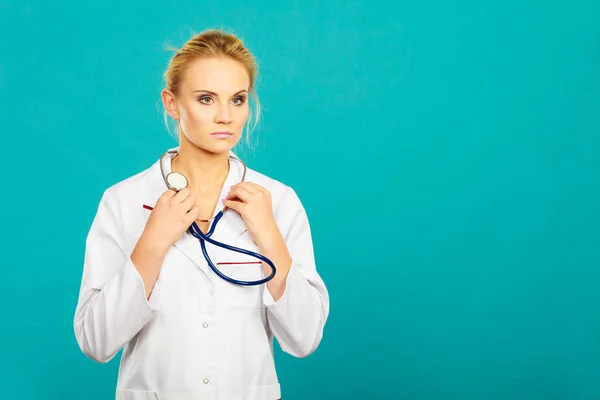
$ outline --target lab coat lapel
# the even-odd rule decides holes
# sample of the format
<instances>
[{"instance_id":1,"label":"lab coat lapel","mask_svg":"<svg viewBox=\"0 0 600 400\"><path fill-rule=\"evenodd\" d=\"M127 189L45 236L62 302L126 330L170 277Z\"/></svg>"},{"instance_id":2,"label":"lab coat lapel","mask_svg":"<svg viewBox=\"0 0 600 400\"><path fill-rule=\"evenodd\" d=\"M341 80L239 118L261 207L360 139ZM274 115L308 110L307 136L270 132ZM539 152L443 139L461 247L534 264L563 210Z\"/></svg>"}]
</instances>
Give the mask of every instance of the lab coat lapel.
<instances>
[{"instance_id":1,"label":"lab coat lapel","mask_svg":"<svg viewBox=\"0 0 600 400\"><path fill-rule=\"evenodd\" d=\"M235 211L231 209L226 209L219 221L211 238L217 241L226 243L230 242L233 238L241 235L247 230L246 226L240 215ZM180 251L204 272L208 274L208 265L204 257L199 240L193 236L187 231L173 246ZM148 170L147 179L147 190L145 203L141 206L149 206L153 209L158 199L167 189L160 167L159 160ZM242 177L243 167L239 161L230 161L230 169L221 193L220 199L226 196L230 187L238 183ZM217 264L220 252L225 250L210 243L206 243L207 251L213 263ZM166 176L171 170L171 158L168 156L164 158L163 168ZM220 200L219 200L213 216L213 217L224 208ZM147 221L151 211L146 209L144 214Z\"/></svg>"},{"instance_id":2,"label":"lab coat lapel","mask_svg":"<svg viewBox=\"0 0 600 400\"><path fill-rule=\"evenodd\" d=\"M226 243L234 238L243 234L247 229L245 224L239 213L232 209L225 209L222 216L215 229L212 238L218 241ZM220 199L224 198L229 192L230 187L235 185L241 181L243 173L243 167L241 163L242 162L230 160L230 169L221 193L220 195ZM215 214L224 209L222 202L219 200Z\"/></svg>"}]
</instances>

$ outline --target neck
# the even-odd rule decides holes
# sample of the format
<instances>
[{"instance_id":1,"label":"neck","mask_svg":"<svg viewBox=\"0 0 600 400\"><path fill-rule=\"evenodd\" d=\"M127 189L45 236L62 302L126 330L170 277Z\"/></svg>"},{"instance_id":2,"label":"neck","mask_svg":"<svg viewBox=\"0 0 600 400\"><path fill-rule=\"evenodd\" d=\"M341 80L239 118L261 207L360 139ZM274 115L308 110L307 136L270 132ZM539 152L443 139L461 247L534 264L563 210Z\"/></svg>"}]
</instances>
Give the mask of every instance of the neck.
<instances>
[{"instance_id":1,"label":"neck","mask_svg":"<svg viewBox=\"0 0 600 400\"><path fill-rule=\"evenodd\" d=\"M229 153L210 153L190 143L181 142L179 153L172 161L171 170L175 172L180 172L188 179L188 183L191 190L195 190L201 193L207 193L211 192L215 189L221 189L227 177L229 170Z\"/></svg>"}]
</instances>

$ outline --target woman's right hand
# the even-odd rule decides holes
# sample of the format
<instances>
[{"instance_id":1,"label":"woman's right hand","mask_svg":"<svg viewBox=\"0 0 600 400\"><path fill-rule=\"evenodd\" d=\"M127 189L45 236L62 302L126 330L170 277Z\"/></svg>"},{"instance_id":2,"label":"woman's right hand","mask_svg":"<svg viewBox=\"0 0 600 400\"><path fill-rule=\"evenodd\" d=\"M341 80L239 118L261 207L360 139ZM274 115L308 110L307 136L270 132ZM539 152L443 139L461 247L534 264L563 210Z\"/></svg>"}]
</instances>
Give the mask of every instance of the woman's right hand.
<instances>
[{"instance_id":1,"label":"woman's right hand","mask_svg":"<svg viewBox=\"0 0 600 400\"><path fill-rule=\"evenodd\" d=\"M154 208L151 212L143 232L142 237L145 242L165 253L166 253L173 244L178 241L197 218L199 214L199 208L195 207L195 199L188 188L184 188L178 192L171 190L164 192L158 199Z\"/></svg>"}]
</instances>

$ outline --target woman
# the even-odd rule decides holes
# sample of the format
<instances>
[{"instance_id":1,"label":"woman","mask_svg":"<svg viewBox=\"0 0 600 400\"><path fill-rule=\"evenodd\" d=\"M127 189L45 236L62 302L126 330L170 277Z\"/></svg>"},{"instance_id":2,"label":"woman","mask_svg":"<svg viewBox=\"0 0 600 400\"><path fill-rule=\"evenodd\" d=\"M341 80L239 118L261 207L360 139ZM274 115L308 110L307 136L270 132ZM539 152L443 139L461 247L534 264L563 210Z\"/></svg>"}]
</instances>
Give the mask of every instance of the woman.
<instances>
[{"instance_id":1,"label":"woman","mask_svg":"<svg viewBox=\"0 0 600 400\"><path fill-rule=\"evenodd\" d=\"M74 321L75 334L80 347L87 356L101 363L107 363L123 347L117 386L117 400L278 399L281 395L273 358L273 336L284 351L296 357L307 357L320 343L329 311L328 291L316 270L310 229L305 210L292 188L250 169L244 173L244 165L231 154L249 120L249 95L255 95L256 68L254 58L237 37L217 31L207 31L192 38L173 57L165 74L166 85L161 97L167 114L178 123L179 147L147 169L114 185L104 192L87 238L82 283ZM276 273L265 285L237 285L219 277L209 265L199 241L188 229L193 224L204 233L208 232L212 220L225 207L224 213L210 239L261 254L273 263ZM272 274L273 269L268 263L244 254L206 243L206 253L219 271L233 279L256 282ZM187 176L188 186L181 190L167 187L164 177L172 171Z\"/></svg>"}]
</instances>

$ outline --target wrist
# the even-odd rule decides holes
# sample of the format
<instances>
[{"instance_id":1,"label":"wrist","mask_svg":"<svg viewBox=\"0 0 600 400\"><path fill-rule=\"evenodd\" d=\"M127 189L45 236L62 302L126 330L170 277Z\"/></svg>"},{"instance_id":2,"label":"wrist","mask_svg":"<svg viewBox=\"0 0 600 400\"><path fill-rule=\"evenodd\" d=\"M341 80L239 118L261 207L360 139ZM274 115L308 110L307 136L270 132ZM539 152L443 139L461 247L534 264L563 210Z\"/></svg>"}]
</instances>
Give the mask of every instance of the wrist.
<instances>
[{"instance_id":1,"label":"wrist","mask_svg":"<svg viewBox=\"0 0 600 400\"><path fill-rule=\"evenodd\" d=\"M261 252L275 250L286 246L285 241L279 230L276 225L268 229L263 234L257 235L257 241L256 243L259 248Z\"/></svg>"},{"instance_id":2,"label":"wrist","mask_svg":"<svg viewBox=\"0 0 600 400\"><path fill-rule=\"evenodd\" d=\"M136 246L135 250L140 251L149 256L157 258L164 258L170 246L167 246L150 236L144 233L140 238Z\"/></svg>"}]
</instances>

